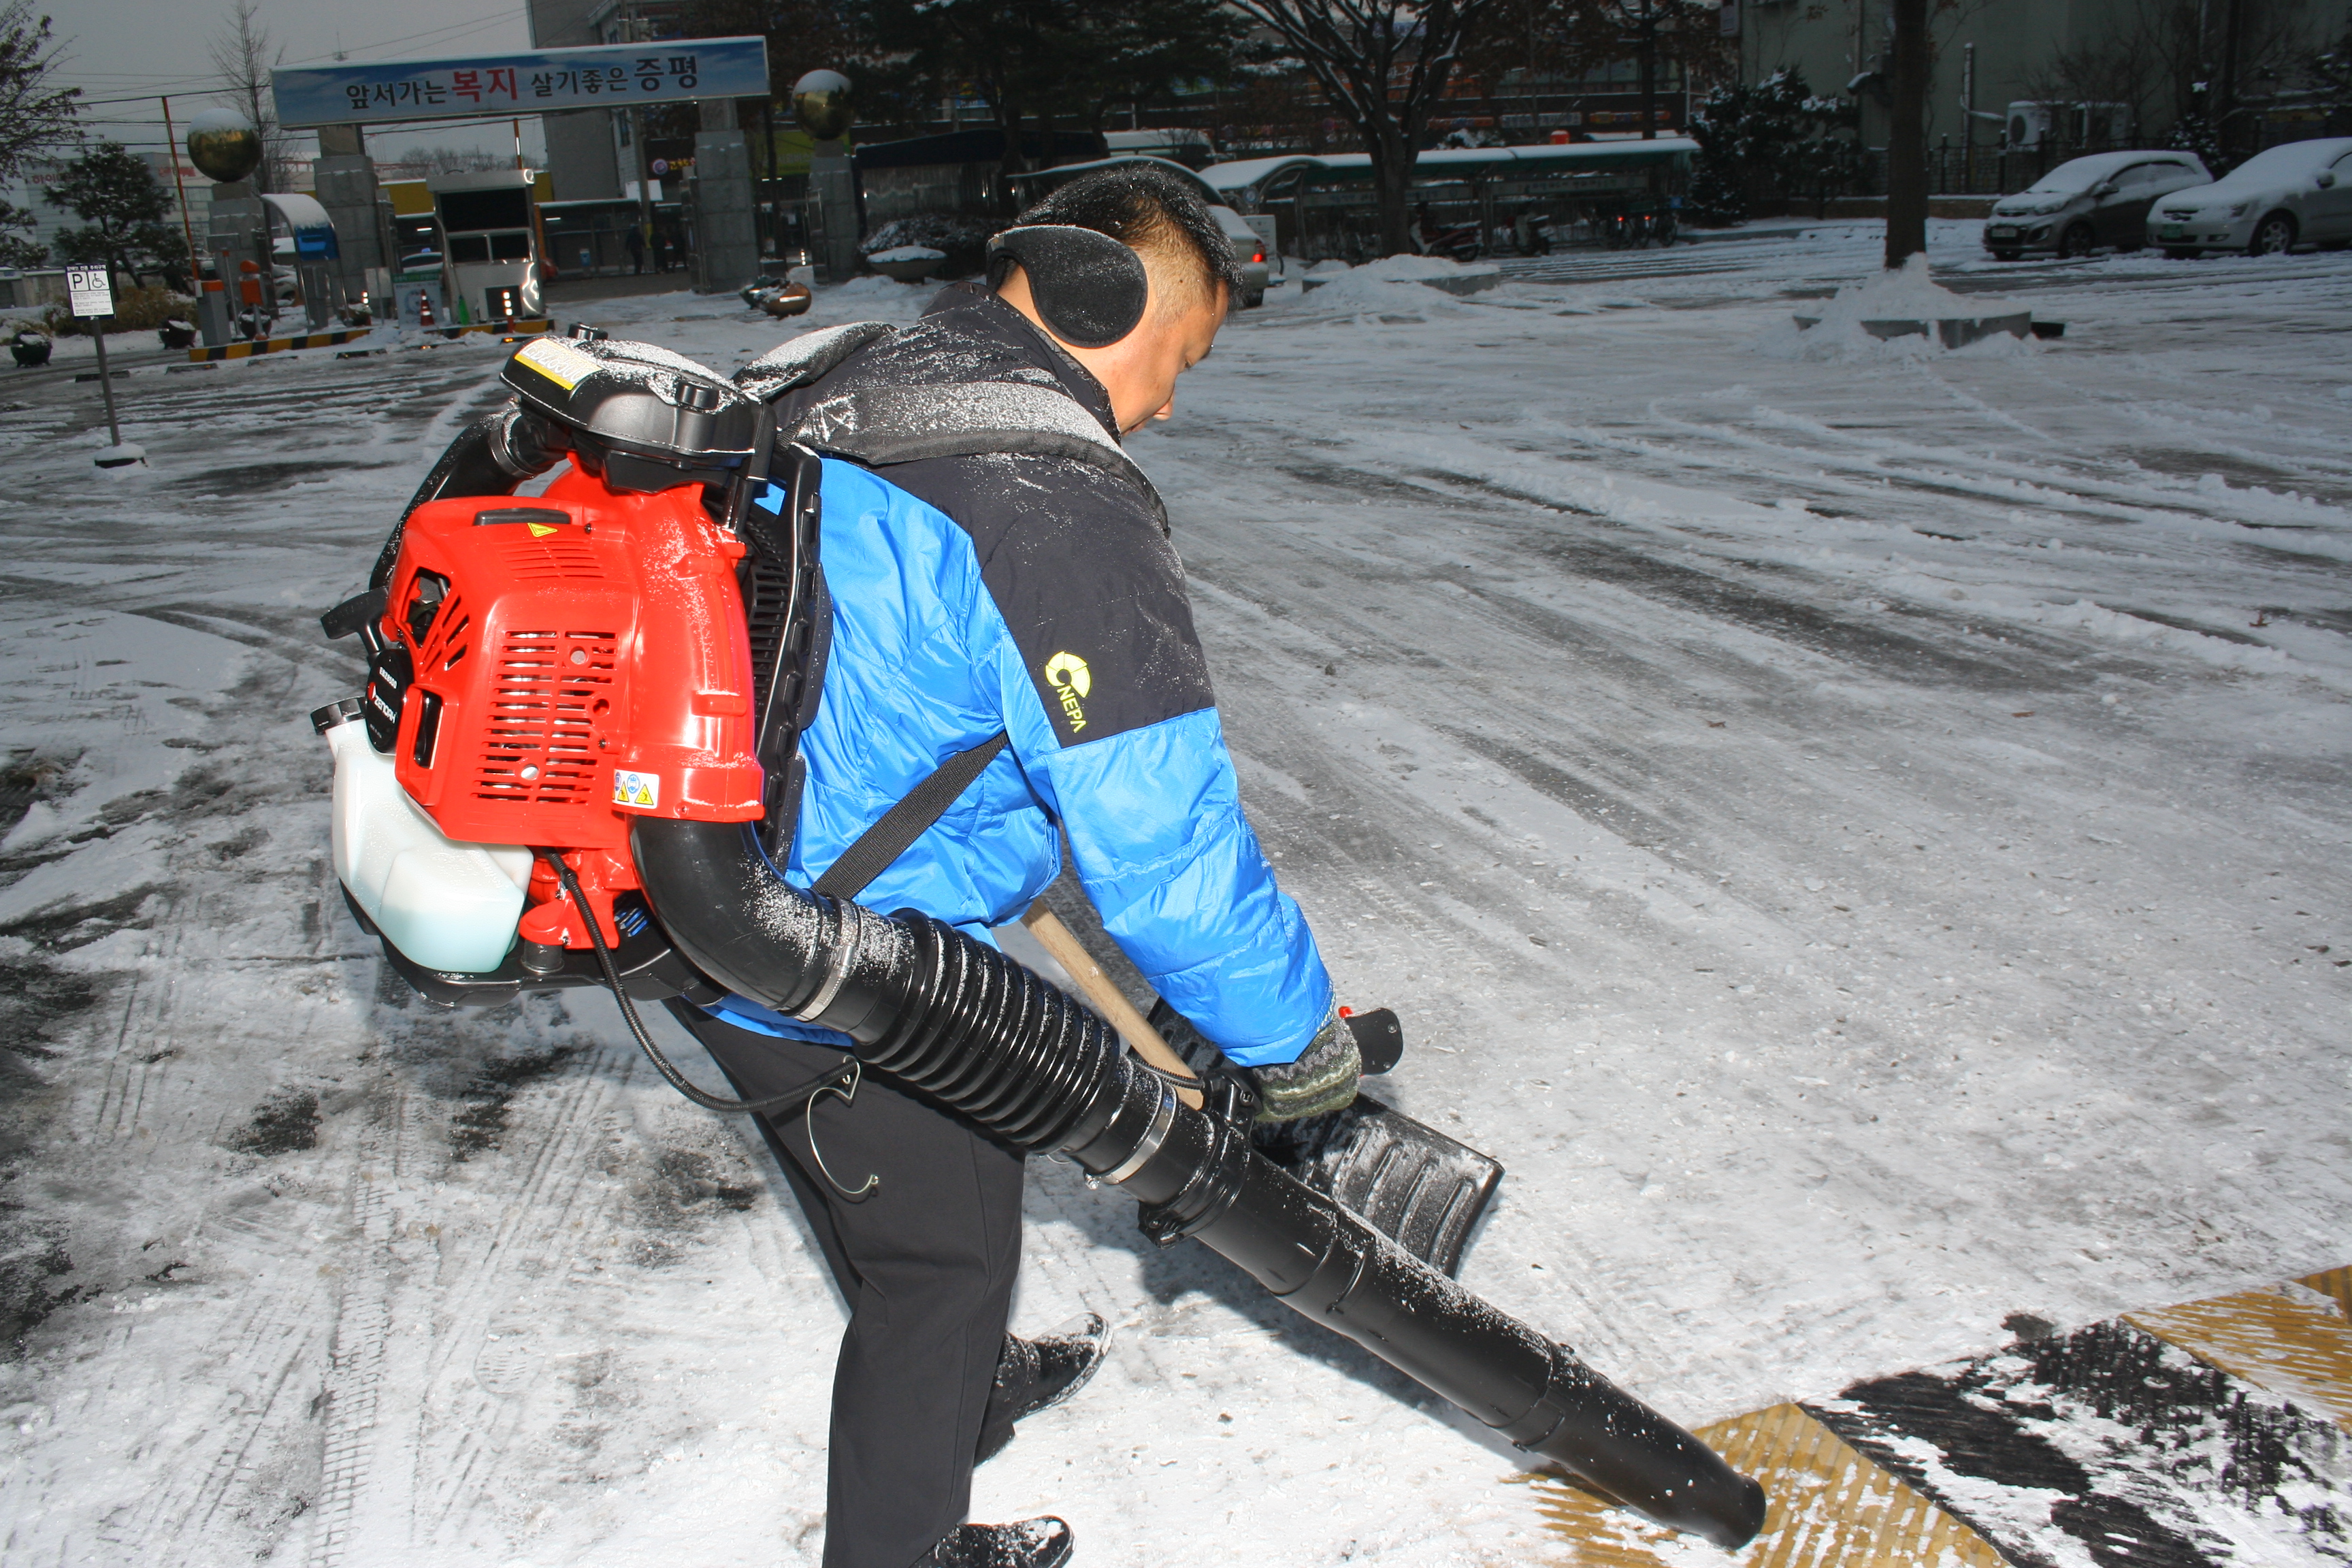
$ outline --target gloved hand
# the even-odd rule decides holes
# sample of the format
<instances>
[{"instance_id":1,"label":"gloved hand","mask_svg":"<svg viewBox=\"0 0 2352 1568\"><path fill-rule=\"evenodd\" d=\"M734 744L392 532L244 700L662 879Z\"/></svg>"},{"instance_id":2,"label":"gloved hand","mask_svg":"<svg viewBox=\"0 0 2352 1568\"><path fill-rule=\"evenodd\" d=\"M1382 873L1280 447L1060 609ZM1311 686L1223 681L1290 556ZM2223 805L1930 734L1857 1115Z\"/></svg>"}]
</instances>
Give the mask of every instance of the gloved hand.
<instances>
[{"instance_id":1,"label":"gloved hand","mask_svg":"<svg viewBox=\"0 0 2352 1568\"><path fill-rule=\"evenodd\" d=\"M1334 1010L1300 1056L1291 1063L1263 1066L1249 1070L1257 1087L1261 1107L1255 1121L1261 1123L1281 1122L1343 1109L1356 1099L1363 1066L1355 1035Z\"/></svg>"},{"instance_id":2,"label":"gloved hand","mask_svg":"<svg viewBox=\"0 0 2352 1568\"><path fill-rule=\"evenodd\" d=\"M1292 1063L1248 1069L1234 1063L1163 999L1156 1001L1148 1019L1199 1077L1238 1076L1251 1083L1262 1108L1255 1120L1261 1124L1272 1124L1343 1108L1354 1100L1364 1067L1355 1033L1334 1009L1301 1056Z\"/></svg>"}]
</instances>

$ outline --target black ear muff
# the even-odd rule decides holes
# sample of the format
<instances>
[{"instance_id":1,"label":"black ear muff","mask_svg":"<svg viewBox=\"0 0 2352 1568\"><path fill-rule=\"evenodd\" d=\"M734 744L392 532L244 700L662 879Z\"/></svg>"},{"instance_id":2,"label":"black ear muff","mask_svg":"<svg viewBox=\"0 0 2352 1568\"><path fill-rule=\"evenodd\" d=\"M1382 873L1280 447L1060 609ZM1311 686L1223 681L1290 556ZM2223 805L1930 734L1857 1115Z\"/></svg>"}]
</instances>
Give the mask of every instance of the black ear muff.
<instances>
[{"instance_id":1,"label":"black ear muff","mask_svg":"<svg viewBox=\"0 0 2352 1568\"><path fill-rule=\"evenodd\" d=\"M1092 349L1107 347L1127 337L1142 321L1148 300L1148 278L1140 257L1124 243L1099 231L1069 226L1040 225L1011 228L992 237L988 247L988 273L992 282L1001 281L1006 262L1018 262L1026 275L1040 318L1057 337L1073 345Z\"/></svg>"}]
</instances>

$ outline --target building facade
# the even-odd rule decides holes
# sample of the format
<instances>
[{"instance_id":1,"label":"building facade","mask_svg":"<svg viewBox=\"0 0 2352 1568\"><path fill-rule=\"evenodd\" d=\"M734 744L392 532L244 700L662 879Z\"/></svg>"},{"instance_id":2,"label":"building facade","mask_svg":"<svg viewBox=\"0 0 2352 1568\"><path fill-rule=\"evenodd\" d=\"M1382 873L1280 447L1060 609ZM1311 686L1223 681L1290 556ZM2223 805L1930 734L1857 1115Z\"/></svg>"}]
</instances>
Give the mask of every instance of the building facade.
<instances>
[{"instance_id":1,"label":"building facade","mask_svg":"<svg viewBox=\"0 0 2352 1568\"><path fill-rule=\"evenodd\" d=\"M606 110L595 109L541 116L555 201L616 199L623 195L622 152L616 139L625 132L625 117ZM611 11L610 0L528 0L528 18L531 46L540 48L594 46L608 41L596 24L598 15Z\"/></svg>"}]
</instances>

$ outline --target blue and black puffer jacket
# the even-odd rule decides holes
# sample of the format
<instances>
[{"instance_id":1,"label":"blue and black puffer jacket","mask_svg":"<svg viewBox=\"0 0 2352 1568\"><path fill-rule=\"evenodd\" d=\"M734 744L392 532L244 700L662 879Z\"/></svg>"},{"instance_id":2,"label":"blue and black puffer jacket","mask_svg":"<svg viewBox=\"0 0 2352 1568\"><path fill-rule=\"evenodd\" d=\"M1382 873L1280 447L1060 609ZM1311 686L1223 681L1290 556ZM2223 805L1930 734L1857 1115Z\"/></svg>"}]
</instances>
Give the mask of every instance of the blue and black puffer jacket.
<instances>
[{"instance_id":1,"label":"blue and black puffer jacket","mask_svg":"<svg viewBox=\"0 0 2352 1568\"><path fill-rule=\"evenodd\" d=\"M1016 311L984 290L950 288L917 326L898 332L870 324L805 335L748 368L738 379L774 400L781 427L823 453L822 561L834 612L820 706L801 743L808 774L786 875L805 886L946 759L1005 732L1010 743L929 831L858 896L870 908L922 910L981 939L1020 915L1059 873L1064 847L1107 930L1159 993L1243 1066L1295 1060L1331 1012L1331 987L1312 935L1294 900L1280 891L1243 810L1177 559L1157 493L1120 448L1108 397L1097 381ZM733 997L713 1010L762 1033L846 1042Z\"/></svg>"}]
</instances>

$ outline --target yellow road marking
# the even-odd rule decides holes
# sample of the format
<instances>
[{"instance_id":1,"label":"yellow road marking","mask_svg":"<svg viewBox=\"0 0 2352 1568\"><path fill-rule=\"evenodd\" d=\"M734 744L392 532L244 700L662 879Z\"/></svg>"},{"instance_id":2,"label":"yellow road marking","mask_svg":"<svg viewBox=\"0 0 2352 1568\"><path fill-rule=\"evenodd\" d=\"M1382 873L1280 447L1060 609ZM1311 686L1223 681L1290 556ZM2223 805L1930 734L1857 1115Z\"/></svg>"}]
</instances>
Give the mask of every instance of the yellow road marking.
<instances>
[{"instance_id":1,"label":"yellow road marking","mask_svg":"<svg viewBox=\"0 0 2352 1568\"><path fill-rule=\"evenodd\" d=\"M1699 1429L1696 1434L1738 1470L1760 1481L1769 1500L1765 1531L1737 1556L1745 1568L2001 1568L2003 1559L1979 1535L1840 1439L1794 1405L1784 1404ZM1533 1478L1538 1510L1569 1550L1552 1562L1579 1568L1664 1568L1673 1534L1550 1476Z\"/></svg>"},{"instance_id":2,"label":"yellow road marking","mask_svg":"<svg viewBox=\"0 0 2352 1568\"><path fill-rule=\"evenodd\" d=\"M2316 1302L2293 1288L2273 1287L2157 1310L2127 1314L2126 1321L2222 1371L2294 1400L2352 1429L2352 1321L2337 1305ZM2305 1281L2305 1288L2333 1295L2336 1291ZM2348 1272L2338 1270L2312 1278L2326 1280Z\"/></svg>"},{"instance_id":3,"label":"yellow road marking","mask_svg":"<svg viewBox=\"0 0 2352 1568\"><path fill-rule=\"evenodd\" d=\"M2348 1317L2352 1319L2352 1265L2305 1277L2297 1282L2305 1287L2334 1298Z\"/></svg>"}]
</instances>

